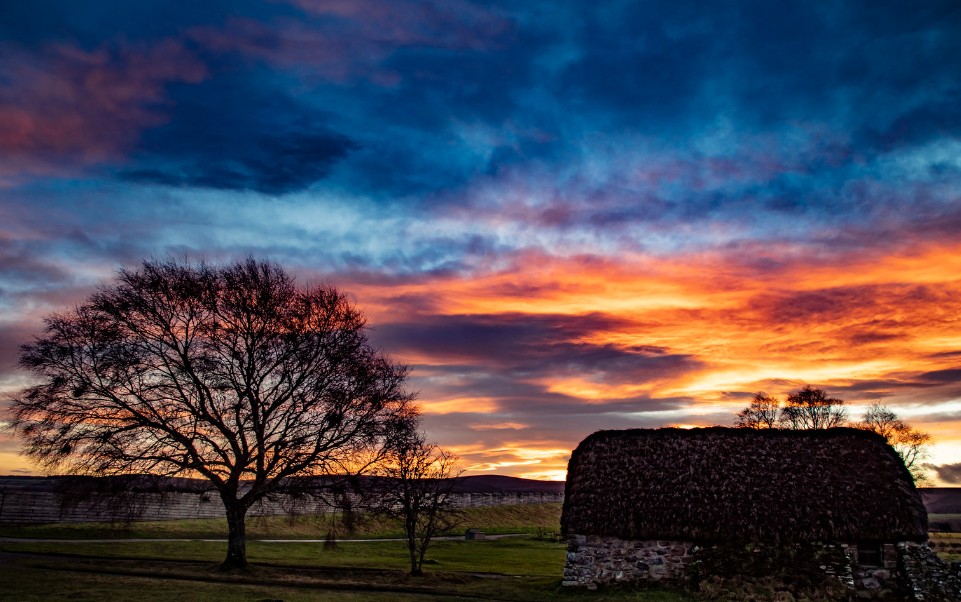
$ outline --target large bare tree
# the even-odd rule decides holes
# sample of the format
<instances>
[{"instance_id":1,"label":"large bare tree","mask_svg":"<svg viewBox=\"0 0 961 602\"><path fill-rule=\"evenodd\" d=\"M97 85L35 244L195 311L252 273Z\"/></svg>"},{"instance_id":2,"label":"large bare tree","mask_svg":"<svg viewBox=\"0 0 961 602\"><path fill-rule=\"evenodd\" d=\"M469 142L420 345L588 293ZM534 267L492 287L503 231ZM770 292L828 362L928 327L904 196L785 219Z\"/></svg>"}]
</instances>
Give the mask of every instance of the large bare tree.
<instances>
[{"instance_id":1,"label":"large bare tree","mask_svg":"<svg viewBox=\"0 0 961 602\"><path fill-rule=\"evenodd\" d=\"M218 266L185 260L144 261L137 269L122 269L113 283L103 286L85 302L72 310L47 317L44 334L21 349L20 364L39 380L12 400L13 428L25 442L25 452L49 468L94 475L147 473L204 477L214 485L225 507L230 534L224 568L246 567L245 516L252 504L283 487L290 477L343 473L357 468L356 459L378 449L396 428L409 429L411 396L403 389L407 370L373 349L366 338L365 319L341 291L329 286L299 286L278 264L250 258L239 263Z\"/></svg>"}]
</instances>

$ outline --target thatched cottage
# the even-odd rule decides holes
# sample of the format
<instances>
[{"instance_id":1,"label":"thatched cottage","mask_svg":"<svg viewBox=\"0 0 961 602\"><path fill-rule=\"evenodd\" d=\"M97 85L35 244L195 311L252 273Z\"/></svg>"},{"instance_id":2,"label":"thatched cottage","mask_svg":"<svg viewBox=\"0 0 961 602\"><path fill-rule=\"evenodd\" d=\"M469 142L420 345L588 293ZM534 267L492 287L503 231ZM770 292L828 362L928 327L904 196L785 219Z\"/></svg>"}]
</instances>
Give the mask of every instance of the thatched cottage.
<instances>
[{"instance_id":1,"label":"thatched cottage","mask_svg":"<svg viewBox=\"0 0 961 602\"><path fill-rule=\"evenodd\" d=\"M564 584L588 586L618 581L668 581L683 578L695 550L719 545L758 543L787 546L816 542L836 548L846 567L829 567L852 588L883 591L897 588L903 552L927 540L927 514L910 475L894 450L875 434L850 428L808 431L717 428L598 431L584 440L572 454L569 465L561 527L570 544Z\"/></svg>"}]
</instances>

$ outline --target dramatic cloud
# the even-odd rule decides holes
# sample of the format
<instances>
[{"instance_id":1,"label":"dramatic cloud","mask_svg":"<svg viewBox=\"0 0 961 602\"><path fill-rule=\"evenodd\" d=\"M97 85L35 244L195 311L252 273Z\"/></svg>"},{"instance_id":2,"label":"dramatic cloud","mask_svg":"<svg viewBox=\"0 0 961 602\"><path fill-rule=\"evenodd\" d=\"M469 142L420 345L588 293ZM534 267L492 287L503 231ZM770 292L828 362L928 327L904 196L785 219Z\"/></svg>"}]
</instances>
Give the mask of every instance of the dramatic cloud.
<instances>
[{"instance_id":1,"label":"dramatic cloud","mask_svg":"<svg viewBox=\"0 0 961 602\"><path fill-rule=\"evenodd\" d=\"M119 266L170 253L225 261L251 254L271 256L305 280L331 282L351 292L370 318L374 343L410 366L432 438L460 453L472 470L560 478L573 445L596 428L726 424L757 390L780 396L810 382L848 400L854 413L880 399L934 436L933 464L950 468L958 454L961 393L961 102L961 11L956 2L741 3L737 11L696 2L502 2L411 0L63 2L11 0L0 5L0 387L9 394L27 377L15 367L18 346L42 329L42 316L80 302ZM29 469L9 439L0 439L0 471Z\"/></svg>"},{"instance_id":2,"label":"dramatic cloud","mask_svg":"<svg viewBox=\"0 0 961 602\"><path fill-rule=\"evenodd\" d=\"M279 94L266 94L249 81L223 81L219 78L203 85L200 90L179 88L172 95L174 107L169 114L169 123L144 132L132 153L136 167L121 170L119 176L125 180L174 186L236 190L252 190L269 194L280 194L303 189L326 176L333 165L357 147L356 143L317 122L316 111Z\"/></svg>"},{"instance_id":3,"label":"dramatic cloud","mask_svg":"<svg viewBox=\"0 0 961 602\"><path fill-rule=\"evenodd\" d=\"M954 463L956 464L934 465L928 465L928 467L936 473L939 479L950 485L961 485L961 463Z\"/></svg>"},{"instance_id":4,"label":"dramatic cloud","mask_svg":"<svg viewBox=\"0 0 961 602\"><path fill-rule=\"evenodd\" d=\"M174 82L198 82L205 76L205 69L182 44L170 40L154 45L129 45L119 42L88 50L63 42L46 46L40 52L29 53L16 46L0 41L0 119L0 150L6 158L0 169L0 177L7 178L32 173L60 175L67 168L96 164L121 158L143 128L163 122L166 116L157 108L165 99L165 85Z\"/></svg>"}]
</instances>

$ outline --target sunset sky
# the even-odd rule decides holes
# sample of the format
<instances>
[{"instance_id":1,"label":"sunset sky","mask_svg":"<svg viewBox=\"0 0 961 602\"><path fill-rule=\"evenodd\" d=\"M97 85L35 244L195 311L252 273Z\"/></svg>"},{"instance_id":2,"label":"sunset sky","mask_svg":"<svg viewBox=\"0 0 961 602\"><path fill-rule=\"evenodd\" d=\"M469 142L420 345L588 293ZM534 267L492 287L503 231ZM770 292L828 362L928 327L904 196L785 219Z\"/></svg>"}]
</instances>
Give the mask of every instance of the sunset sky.
<instances>
[{"instance_id":1,"label":"sunset sky","mask_svg":"<svg viewBox=\"0 0 961 602\"><path fill-rule=\"evenodd\" d=\"M16 367L18 347L42 331L42 316L80 302L121 266L172 254L228 261L251 254L276 260L304 282L326 281L350 292L370 319L372 340L395 359L410 365L430 437L460 455L470 474L492 473L562 480L572 447L596 429L728 424L759 390L779 397L810 383L848 401L852 419L879 400L932 437L933 484L961 485L961 4L954 0L915 2L480 1L450 0L99 1L7 0L0 4L0 392L4 401L29 380ZM0 474L37 474L9 434L0 434Z\"/></svg>"}]
</instances>

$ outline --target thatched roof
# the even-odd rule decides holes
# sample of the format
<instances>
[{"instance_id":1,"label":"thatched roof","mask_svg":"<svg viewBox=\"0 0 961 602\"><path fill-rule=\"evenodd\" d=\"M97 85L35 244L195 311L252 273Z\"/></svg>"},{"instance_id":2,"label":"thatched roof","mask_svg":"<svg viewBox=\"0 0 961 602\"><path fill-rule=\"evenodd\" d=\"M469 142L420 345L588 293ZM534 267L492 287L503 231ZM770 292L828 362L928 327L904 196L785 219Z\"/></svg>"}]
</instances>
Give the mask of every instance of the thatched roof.
<instances>
[{"instance_id":1,"label":"thatched roof","mask_svg":"<svg viewBox=\"0 0 961 602\"><path fill-rule=\"evenodd\" d=\"M925 541L928 516L904 463L881 437L869 432L847 428L812 431L734 429L716 427L686 430L678 429L599 431L585 439L573 453L569 465L561 527L565 534L606 535L629 539L672 539L703 542L732 541Z\"/></svg>"}]
</instances>

